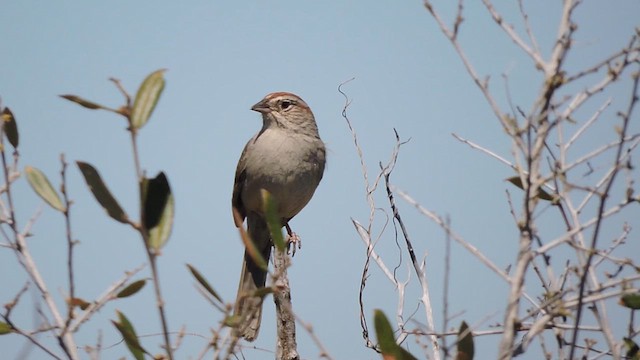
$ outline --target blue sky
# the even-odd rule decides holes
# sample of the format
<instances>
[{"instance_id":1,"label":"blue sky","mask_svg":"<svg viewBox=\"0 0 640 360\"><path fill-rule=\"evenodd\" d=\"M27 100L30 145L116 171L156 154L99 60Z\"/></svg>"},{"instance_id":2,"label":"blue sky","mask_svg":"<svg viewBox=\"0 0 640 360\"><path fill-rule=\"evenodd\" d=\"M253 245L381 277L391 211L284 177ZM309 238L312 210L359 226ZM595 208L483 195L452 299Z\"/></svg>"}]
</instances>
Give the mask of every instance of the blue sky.
<instances>
[{"instance_id":1,"label":"blue sky","mask_svg":"<svg viewBox=\"0 0 640 360\"><path fill-rule=\"evenodd\" d=\"M450 133L458 134L508 157L511 144L452 49L419 1L389 2L352 1L320 2L155 2L151 1L57 2L27 1L3 3L0 20L3 51L0 60L0 93L2 104L14 110L21 136L20 164L38 167L58 184L61 152L70 163L80 159L96 166L122 205L133 215L138 202L129 140L124 120L106 112L90 111L60 99L57 95L71 93L111 106L121 105L122 97L107 79L116 76L132 94L147 74L165 67L167 84L159 104L140 136L142 164L149 174L167 172L177 203L174 232L159 263L171 328L175 331L185 324L188 334L177 358L195 357L205 345L210 329L222 318L197 292L185 263L196 266L228 302L235 296L243 249L232 220L230 202L235 166L245 142L259 129L262 120L249 108L270 91L291 91L301 96L312 108L329 151L327 172L313 200L291 224L304 241L290 272L294 309L314 330L334 358L376 359L378 355L363 346L357 297L366 252L351 223L352 218L366 223L368 212L359 161L341 111L345 103L336 86L355 76L344 89L353 100L348 112L358 134L370 172L389 159L394 142L393 129L410 142L403 146L392 181L430 209L449 215L456 230L503 268L515 259L518 237L505 196L510 169L456 141ZM144 263L144 251L134 232L107 217L87 189L77 168L70 166L68 185L73 202L73 235L81 242L76 251L77 294L87 299L96 297L127 270ZM498 29L482 6L469 1L460 38L480 74L492 75L492 87L504 105L502 73L509 73L512 101L528 109L542 80L529 61ZM577 55L569 59L570 68L592 63L626 44L640 13L640 2L628 0L614 3L588 2L578 11ZM456 321L499 323L508 287L464 250L453 245L452 260L451 312L465 311ZM112 303L77 335L79 345L94 345L98 330L103 330L103 358L115 358L128 353L119 336L109 322L119 308L132 320L148 349L158 349L160 329L150 285L137 297ZM66 287L64 218L46 206L32 229L31 249L53 293L61 301ZM435 302L436 322L440 323L444 237L441 230L417 214L410 205L399 203L419 256L427 254L427 272ZM550 1L527 5L544 55L549 54L560 8ZM365 293L369 320L377 306L392 315L396 305L394 289L374 267ZM0 301L8 302L25 281L12 253L2 247L0 254ZM43 205L21 179L14 187L20 227ZM257 349L274 349L273 302L268 298ZM379 245L391 267L398 262L392 228L387 228ZM602 142L601 136L613 136L614 115L601 127L602 132L587 135L580 149L589 149ZM317 358L319 352L303 329L299 327L299 349L304 359ZM0 336L0 347L5 354L18 354L24 343ZM519 22L516 5L499 4L509 22ZM29 325L32 297L26 296L19 316ZM270 359L274 356L266 351L247 349L247 359ZM437 3L447 19L454 13L453 1ZM496 343L488 338L478 349L491 357ZM405 305L408 309L419 306L415 287ZM379 206L387 206L383 191L375 195ZM386 215L378 213L376 226L380 231ZM411 339L409 348L418 355L420 350ZM406 264L399 268L400 275L410 272ZM38 350L31 351L33 358L43 357ZM624 95L624 83L614 90Z\"/></svg>"}]
</instances>

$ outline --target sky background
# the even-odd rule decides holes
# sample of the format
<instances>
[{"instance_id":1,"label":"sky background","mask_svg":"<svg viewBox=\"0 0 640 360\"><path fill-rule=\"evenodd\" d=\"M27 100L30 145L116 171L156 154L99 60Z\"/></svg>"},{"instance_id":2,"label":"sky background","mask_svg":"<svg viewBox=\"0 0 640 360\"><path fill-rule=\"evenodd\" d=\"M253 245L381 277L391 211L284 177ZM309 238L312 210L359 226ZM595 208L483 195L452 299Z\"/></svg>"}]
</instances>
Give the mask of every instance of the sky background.
<instances>
[{"instance_id":1,"label":"sky background","mask_svg":"<svg viewBox=\"0 0 640 360\"><path fill-rule=\"evenodd\" d=\"M192 264L204 274L227 302L234 300L244 250L231 217L230 203L235 167L244 144L261 126L260 116L249 108L272 91L291 91L301 96L314 111L322 137L328 148L328 168L312 202L290 223L304 242L289 271L294 308L335 359L376 359L380 356L364 346L359 318L358 293L366 252L350 219L366 223L369 215L360 164L347 124L341 116L344 100L337 90L338 84L355 77L344 89L353 101L347 112L357 133L371 177L390 156L394 143L394 128L405 141L391 180L425 206L451 218L454 229L501 267L510 265L517 252L517 230L510 215L504 189L519 193L503 180L513 174L509 168L453 139L453 132L510 158L510 143L460 61L420 1L346 1L314 2L286 1L97 2L5 0L0 12L0 98L17 117L20 134L20 169L29 164L43 170L58 187L61 152L70 163L80 160L94 164L127 212L134 217L138 201L130 143L124 119L110 113L86 110L57 96L72 93L109 106L119 107L124 100L108 78L117 77L132 94L149 72L166 67L166 87L154 114L139 136L141 163L150 176L162 170L168 175L176 201L175 229L158 264L172 332L185 325L188 334L175 358L194 358L206 345L210 327L216 327L222 316L200 296L184 264ZM80 241L75 254L78 297L90 300L147 258L134 231L107 217L88 191L77 167L67 169L74 237ZM506 104L502 73L508 73L512 102L528 110L542 81L529 60L502 33L479 2L468 1L460 39L479 73L490 76L499 103ZM507 285L458 245L453 244L449 312L460 313L451 326L463 320L483 328L501 321ZM593 63L627 44L640 13L640 1L623 0L614 2L586 1L576 14L579 26L569 69ZM13 188L20 228L41 208L45 209L32 228L29 244L40 269L61 307L66 289L66 245L63 216L43 204L21 178ZM133 322L146 348L158 353L160 327L150 284L138 296L110 303L76 335L79 346L94 345L99 331L103 333L103 358L112 359L129 354L110 322L118 308ZM442 326L444 237L442 231L401 200L397 201L419 257L425 256L438 329ZM549 55L560 11L559 1L525 2L544 55ZM576 148L575 157L614 137L615 113L627 101L628 81L613 87L614 106ZM392 286L373 265L365 294L367 316L372 326L372 309L381 308L391 317L398 301ZM11 251L0 247L0 303L9 302L26 280ZM254 349L244 349L247 359L272 359L275 340L273 301L266 299L261 332ZM377 246L391 269L408 255L396 249L393 230L388 226ZM298 328L299 351L304 359L319 358L319 352L303 328ZM26 346L16 335L0 337L3 357L12 358ZM34 295L26 295L15 315L26 326L33 323ZM480 340L476 351L485 358L495 357L497 337ZM516 2L497 2L510 23L520 23ZM454 1L436 2L449 24L455 10ZM408 291L405 308L418 308L419 300L415 283ZM398 269L399 278L415 277L406 261ZM627 251L640 254L636 231ZM386 214L378 212L374 229L382 230ZM388 208L382 191L375 198L378 206ZM47 358L38 349L32 349L28 358ZM411 339L408 347L416 356L422 353ZM612 227L607 238L616 237L620 227ZM149 276L146 269L136 279ZM531 284L534 295L540 285Z\"/></svg>"}]
</instances>

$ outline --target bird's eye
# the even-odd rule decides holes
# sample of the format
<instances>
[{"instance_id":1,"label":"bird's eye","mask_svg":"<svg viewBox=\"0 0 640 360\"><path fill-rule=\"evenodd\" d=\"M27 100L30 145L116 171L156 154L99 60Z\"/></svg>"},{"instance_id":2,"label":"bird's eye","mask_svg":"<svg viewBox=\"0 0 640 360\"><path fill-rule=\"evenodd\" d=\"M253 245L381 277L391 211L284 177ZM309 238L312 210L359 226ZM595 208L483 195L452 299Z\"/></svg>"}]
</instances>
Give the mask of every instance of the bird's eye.
<instances>
[{"instance_id":1,"label":"bird's eye","mask_svg":"<svg viewBox=\"0 0 640 360\"><path fill-rule=\"evenodd\" d=\"M287 100L283 100L280 105L282 110L286 110L292 106L292 102Z\"/></svg>"}]
</instances>

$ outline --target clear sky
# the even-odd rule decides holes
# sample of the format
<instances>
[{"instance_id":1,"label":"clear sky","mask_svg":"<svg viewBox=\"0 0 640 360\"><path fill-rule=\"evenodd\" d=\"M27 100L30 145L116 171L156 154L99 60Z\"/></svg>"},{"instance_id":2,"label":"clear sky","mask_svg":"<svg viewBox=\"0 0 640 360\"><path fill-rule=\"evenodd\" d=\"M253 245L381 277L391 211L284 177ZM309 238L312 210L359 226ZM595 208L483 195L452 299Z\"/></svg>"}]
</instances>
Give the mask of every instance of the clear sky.
<instances>
[{"instance_id":1,"label":"clear sky","mask_svg":"<svg viewBox=\"0 0 640 360\"><path fill-rule=\"evenodd\" d=\"M249 108L269 92L286 90L302 96L314 111L321 134L328 147L328 168L312 202L291 223L304 242L289 271L295 312L309 324L335 359L375 359L379 356L364 346L359 321L358 292L366 252L350 220L367 223L368 213L360 166L350 133L341 114L344 101L336 86L355 76L344 89L354 101L348 112L359 137L370 172L375 172L380 161L387 162L394 144L394 127L409 143L403 146L392 181L430 209L449 216L455 229L496 263L506 268L516 256L517 230L509 213L504 189L516 190L503 180L513 174L509 168L453 139L453 132L509 157L510 143L459 60L420 1L255 1L105 1L4 1L0 13L0 93L2 104L14 110L21 136L20 164L39 167L58 185L61 153L71 162L82 160L94 164L128 213L135 214L137 197L130 143L124 120L110 113L86 110L56 96L71 93L114 107L122 104L122 97L107 78L116 76L133 93L146 74L166 67L166 87L159 104L140 136L142 165L150 175L166 171L177 203L174 232L160 260L160 272L172 331L185 325L188 333L176 358L194 358L206 344L209 332L222 318L198 293L184 264L195 265L228 302L235 297L243 249L231 217L230 203L235 167L244 144L261 126L260 116ZM89 193L76 166L68 168L74 237L81 242L76 248L77 293L87 301L96 297L125 272L146 261L139 238L129 228L108 218ZM541 82L530 61L502 34L478 1L469 1L460 38L480 73L492 76L492 87L504 104L502 73L509 73L513 102L529 109ZM487 326L501 321L508 286L459 246L452 246L451 313L465 312L453 321ZM612 2L589 1L578 11L577 56L570 58L570 66L588 65L626 44L640 15L640 1L629 0ZM162 340L150 285L135 297L111 303L76 336L81 346L95 344L99 329L103 334L103 358L112 359L129 354L110 322L118 308L131 319L147 348L156 351ZM66 289L64 221L61 215L46 206L32 229L31 250L60 306ZM410 205L398 202L419 256L427 255L427 272L434 297L436 320L441 327L444 237L440 229L416 213ZM560 9L557 1L528 2L531 18L545 56L549 53ZM375 307L393 315L397 297L389 282L373 266L365 297L369 321ZM26 279L8 248L0 248L0 302L8 303ZM275 339L273 301L266 299L261 336L245 353L248 359L272 359ZM20 227L43 205L21 179L14 188ZM379 245L392 269L399 261L391 226L387 228ZM319 351L302 328L298 328L299 350L305 360L318 358ZM0 350L8 359L21 351L25 343L14 336L0 338ZM18 315L25 325L32 324L32 296L25 296ZM495 340L483 339L477 350L490 357L495 353ZM420 306L415 287L409 290L406 309ZM500 8L511 22L519 22L516 6ZM437 1L449 20L457 2ZM602 127L604 136L613 136L614 115L609 112L610 122ZM603 140L592 135L582 149L591 149ZM375 196L380 207L387 207L383 191ZM375 227L381 231L386 216L380 212ZM405 262L398 270L401 278L411 271ZM41 359L45 355L33 348L30 358ZM410 348L416 356L421 351L411 339ZM638 242L629 246L639 254Z\"/></svg>"}]
</instances>

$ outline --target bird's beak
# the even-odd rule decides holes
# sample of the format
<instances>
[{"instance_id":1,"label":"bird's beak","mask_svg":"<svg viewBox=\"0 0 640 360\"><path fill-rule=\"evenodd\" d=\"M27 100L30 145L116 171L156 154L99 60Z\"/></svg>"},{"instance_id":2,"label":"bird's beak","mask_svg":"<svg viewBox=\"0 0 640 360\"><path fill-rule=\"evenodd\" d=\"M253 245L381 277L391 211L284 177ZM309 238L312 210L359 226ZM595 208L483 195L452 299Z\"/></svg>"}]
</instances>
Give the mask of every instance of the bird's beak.
<instances>
[{"instance_id":1,"label":"bird's beak","mask_svg":"<svg viewBox=\"0 0 640 360\"><path fill-rule=\"evenodd\" d=\"M269 113L272 111L266 102L267 101L262 100L251 107L251 110L265 114Z\"/></svg>"}]
</instances>

